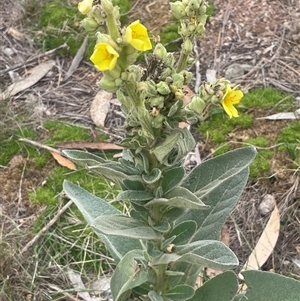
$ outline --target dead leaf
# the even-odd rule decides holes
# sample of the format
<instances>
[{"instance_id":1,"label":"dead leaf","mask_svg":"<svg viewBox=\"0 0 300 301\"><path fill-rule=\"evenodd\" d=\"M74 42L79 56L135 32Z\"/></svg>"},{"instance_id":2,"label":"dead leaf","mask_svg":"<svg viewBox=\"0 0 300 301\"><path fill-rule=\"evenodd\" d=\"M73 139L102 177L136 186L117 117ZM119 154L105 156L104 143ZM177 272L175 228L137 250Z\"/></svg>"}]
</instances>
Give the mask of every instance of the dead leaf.
<instances>
[{"instance_id":1,"label":"dead leaf","mask_svg":"<svg viewBox=\"0 0 300 301\"><path fill-rule=\"evenodd\" d=\"M300 117L300 109L299 109L294 112L285 112L274 114L269 116L256 118L257 119L277 120L290 120L299 119Z\"/></svg>"},{"instance_id":2,"label":"dead leaf","mask_svg":"<svg viewBox=\"0 0 300 301\"><path fill-rule=\"evenodd\" d=\"M11 27L10 27L7 32L10 35L17 40L22 41L23 41L27 38L25 38L25 34L22 33L15 29Z\"/></svg>"},{"instance_id":3,"label":"dead leaf","mask_svg":"<svg viewBox=\"0 0 300 301\"><path fill-rule=\"evenodd\" d=\"M257 270L261 268L261 267L266 261L272 253L277 241L279 235L280 225L280 217L278 208L275 203L274 209L272 212L269 220L265 228L254 249L250 255L247 261L243 267L242 271L247 270Z\"/></svg>"},{"instance_id":4,"label":"dead leaf","mask_svg":"<svg viewBox=\"0 0 300 301\"><path fill-rule=\"evenodd\" d=\"M30 72L31 74L26 78L9 86L4 92L0 94L0 99L5 99L31 87L47 74L52 68L55 64L55 60L50 60L37 66L33 68Z\"/></svg>"},{"instance_id":5,"label":"dead leaf","mask_svg":"<svg viewBox=\"0 0 300 301\"><path fill-rule=\"evenodd\" d=\"M65 76L63 81L65 81L75 72L79 65L82 60L83 59L87 44L88 38L88 36L86 36L83 42L75 56Z\"/></svg>"},{"instance_id":6,"label":"dead leaf","mask_svg":"<svg viewBox=\"0 0 300 301\"><path fill-rule=\"evenodd\" d=\"M91 105L90 112L91 117L96 126L100 126L104 127L105 120L108 113L110 109L110 101L112 98L112 93L107 92L103 90L100 90L96 95Z\"/></svg>"},{"instance_id":7,"label":"dead leaf","mask_svg":"<svg viewBox=\"0 0 300 301\"><path fill-rule=\"evenodd\" d=\"M76 170L76 167L74 163L70 160L64 157L58 153L56 152L50 152L54 158L61 166L69 168L71 170Z\"/></svg>"}]
</instances>

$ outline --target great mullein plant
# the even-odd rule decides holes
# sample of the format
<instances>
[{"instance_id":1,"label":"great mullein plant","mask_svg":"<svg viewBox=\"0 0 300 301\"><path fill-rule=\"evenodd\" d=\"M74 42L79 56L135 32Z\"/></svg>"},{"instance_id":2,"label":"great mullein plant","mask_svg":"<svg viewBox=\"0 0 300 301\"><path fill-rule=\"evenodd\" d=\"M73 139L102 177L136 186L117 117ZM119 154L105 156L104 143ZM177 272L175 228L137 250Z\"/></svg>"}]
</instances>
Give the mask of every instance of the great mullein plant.
<instances>
[{"instance_id":1,"label":"great mullein plant","mask_svg":"<svg viewBox=\"0 0 300 301\"><path fill-rule=\"evenodd\" d=\"M203 162L187 175L183 166L184 157L195 147L195 142L188 129L179 127L180 122L193 123L204 120L203 113L211 105L223 107L229 117L239 117L235 105L239 103L243 95L241 91L232 87L228 80L221 78L212 83L204 83L188 104L184 103L185 87L189 83L193 75L185 69L193 62L192 52L194 39L202 35L207 18L205 1L199 0L185 0L171 3L172 14L179 21L179 32L183 40L179 58L175 59L155 37L151 41L146 27L137 20L122 29L119 19L119 9L108 0L102 0L95 5L92 0L84 0L78 4L79 11L87 17L81 23L88 32L96 32L97 39L94 51L90 59L103 75L99 83L99 88L116 94L125 117L125 137L121 143L124 148L122 158L117 161L107 160L88 152L64 150L66 156L119 186L120 192L115 200L127 202L130 214L125 215L106 201L67 181L64 182L64 191L76 204L89 224L104 243L117 264L111 279L111 291L114 301L140 300L165 301L174 300L211 301L242 300L244 293L238 295L238 283L236 275L230 270L236 268L239 263L234 253L219 240L221 228L237 202L248 179L248 168L256 153L253 147L242 148ZM196 280L208 268L225 271L197 289ZM146 53L146 67L134 64L141 53L152 50ZM255 279L250 272L245 272L246 283L250 286Z\"/></svg>"}]
</instances>

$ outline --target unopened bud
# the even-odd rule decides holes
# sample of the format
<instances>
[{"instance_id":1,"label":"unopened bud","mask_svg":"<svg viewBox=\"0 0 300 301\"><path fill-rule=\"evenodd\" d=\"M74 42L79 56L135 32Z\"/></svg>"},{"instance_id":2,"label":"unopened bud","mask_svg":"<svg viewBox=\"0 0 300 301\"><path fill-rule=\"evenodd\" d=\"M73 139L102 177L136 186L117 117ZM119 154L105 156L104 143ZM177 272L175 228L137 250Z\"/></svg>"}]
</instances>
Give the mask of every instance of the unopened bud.
<instances>
[{"instance_id":1,"label":"unopened bud","mask_svg":"<svg viewBox=\"0 0 300 301\"><path fill-rule=\"evenodd\" d=\"M101 0L101 3L103 8L107 15L108 14L113 14L114 10L114 7L111 1L109 0Z\"/></svg>"},{"instance_id":2,"label":"unopened bud","mask_svg":"<svg viewBox=\"0 0 300 301\"><path fill-rule=\"evenodd\" d=\"M190 39L187 38L182 45L183 52L186 54L190 54L192 52L193 48L193 44Z\"/></svg>"},{"instance_id":3,"label":"unopened bud","mask_svg":"<svg viewBox=\"0 0 300 301\"><path fill-rule=\"evenodd\" d=\"M195 112L195 113L200 114L202 113L206 106L206 104L202 98L198 95L194 95L193 97L192 95L191 101L187 106L188 109Z\"/></svg>"},{"instance_id":4,"label":"unopened bud","mask_svg":"<svg viewBox=\"0 0 300 301\"><path fill-rule=\"evenodd\" d=\"M184 95L184 94L180 89L176 92L175 92L174 96L175 94L175 99L183 99Z\"/></svg>"},{"instance_id":5,"label":"unopened bud","mask_svg":"<svg viewBox=\"0 0 300 301\"><path fill-rule=\"evenodd\" d=\"M117 84L116 86L115 80L105 76L105 73L103 77L98 84L99 87L104 90L108 92L115 93L117 89Z\"/></svg>"},{"instance_id":6,"label":"unopened bud","mask_svg":"<svg viewBox=\"0 0 300 301\"><path fill-rule=\"evenodd\" d=\"M165 59L167 55L167 51L165 47L160 43L156 44L156 45L153 51L154 56L155 55L161 59Z\"/></svg>"},{"instance_id":7,"label":"unopened bud","mask_svg":"<svg viewBox=\"0 0 300 301\"><path fill-rule=\"evenodd\" d=\"M88 32L95 32L99 25L95 20L95 19L88 17L84 19L81 22L82 27Z\"/></svg>"},{"instance_id":8,"label":"unopened bud","mask_svg":"<svg viewBox=\"0 0 300 301\"><path fill-rule=\"evenodd\" d=\"M178 19L182 19L182 18L186 17L185 11L185 7L181 1L177 1L174 3L170 3L172 13L174 17Z\"/></svg>"},{"instance_id":9,"label":"unopened bud","mask_svg":"<svg viewBox=\"0 0 300 301\"><path fill-rule=\"evenodd\" d=\"M163 81L159 82L160 83L156 84L157 90L160 94L165 95L170 94L168 93L172 93L171 92L169 85L165 82L161 82Z\"/></svg>"}]
</instances>

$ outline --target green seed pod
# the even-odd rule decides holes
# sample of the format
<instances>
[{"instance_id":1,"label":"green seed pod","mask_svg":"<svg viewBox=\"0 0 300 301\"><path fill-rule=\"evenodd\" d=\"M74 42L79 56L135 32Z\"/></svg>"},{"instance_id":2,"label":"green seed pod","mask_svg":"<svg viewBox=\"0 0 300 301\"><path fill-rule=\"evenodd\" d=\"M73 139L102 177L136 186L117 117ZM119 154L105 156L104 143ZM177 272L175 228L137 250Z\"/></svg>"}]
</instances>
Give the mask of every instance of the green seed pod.
<instances>
[{"instance_id":1,"label":"green seed pod","mask_svg":"<svg viewBox=\"0 0 300 301\"><path fill-rule=\"evenodd\" d=\"M163 95L167 95L171 93L171 91L169 85L165 82L162 81L157 84L156 85L158 93L162 94Z\"/></svg>"},{"instance_id":2,"label":"green seed pod","mask_svg":"<svg viewBox=\"0 0 300 301\"><path fill-rule=\"evenodd\" d=\"M135 83L140 82L141 79L143 74L143 70L140 66L136 65L132 65L127 68L128 69L128 73L127 80L132 82Z\"/></svg>"}]
</instances>

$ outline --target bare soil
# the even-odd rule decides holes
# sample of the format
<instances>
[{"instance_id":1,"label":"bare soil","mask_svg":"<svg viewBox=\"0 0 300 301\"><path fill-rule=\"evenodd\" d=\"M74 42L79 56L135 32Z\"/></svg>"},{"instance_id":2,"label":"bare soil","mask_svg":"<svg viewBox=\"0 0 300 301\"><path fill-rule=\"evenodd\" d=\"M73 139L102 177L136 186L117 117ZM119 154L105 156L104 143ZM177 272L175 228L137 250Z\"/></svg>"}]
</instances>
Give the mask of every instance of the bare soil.
<instances>
[{"instance_id":1,"label":"bare soil","mask_svg":"<svg viewBox=\"0 0 300 301\"><path fill-rule=\"evenodd\" d=\"M197 40L200 68L194 76L205 80L207 69L215 69L218 76L225 76L230 68L237 71L231 79L233 83L240 84L242 89L246 91L254 87L270 85L300 97L300 8L298 0L230 0L226 1L214 0L215 10L214 16L210 18L204 38ZM230 246L237 254L241 262L245 262L255 244L268 220L268 216L262 216L257 208L267 193L274 196L279 207L283 221L279 239L273 254L263 268L267 270L273 270L300 278L300 269L292 261L300 259L300 235L299 231L300 201L299 169L292 167L291 160L286 156L278 152L271 163L272 177L249 182L239 203L227 224L230 237ZM25 114L29 115L30 123L38 128L44 119L66 119L72 122L78 122L92 129L95 127L89 115L90 104L97 91L96 82L100 76L89 63L82 63L73 75L66 81L61 81L71 63L71 58L58 56L54 53L51 57L57 63L49 74L32 87L14 96L6 103L1 102L1 106L6 105L9 112L16 117ZM28 239L25 235L20 241L14 241L16 225L21 229L29 229L42 208L31 203L27 194L43 183L55 163L51 162L42 170L36 171L34 164L27 159L25 154L19 154L6 166L0 166L0 185L1 189L0 202L1 243L0 248L0 273L9 277L14 277L15 271L5 270L5 264L15 256L19 256L17 246L24 245ZM2 90L10 84L15 76L24 76L32 68L50 57L37 58L30 63L27 61L38 55L38 51L31 42L30 29L24 26L24 21L21 17L24 11L18 1L2 0L2 6L0 22L0 70L2 79L0 86ZM139 18L154 33L159 33L161 27L169 22L168 0L149 1L145 0L134 0L129 19ZM256 119L252 128L247 130L236 129L227 139L237 146L246 138L262 136L275 143L275 135L290 121L268 121ZM206 144L205 138L199 137L201 144L200 154L211 152L211 145ZM251 112L256 117L264 116L271 112L258 109ZM12 256L5 257L1 251L5 242L5 250L10 249ZM7 114L1 109L2 122ZM237 66L248 65L246 70ZM23 61L23 66L14 68ZM11 68L11 72L5 72L6 68Z\"/></svg>"}]
</instances>

